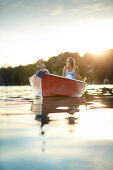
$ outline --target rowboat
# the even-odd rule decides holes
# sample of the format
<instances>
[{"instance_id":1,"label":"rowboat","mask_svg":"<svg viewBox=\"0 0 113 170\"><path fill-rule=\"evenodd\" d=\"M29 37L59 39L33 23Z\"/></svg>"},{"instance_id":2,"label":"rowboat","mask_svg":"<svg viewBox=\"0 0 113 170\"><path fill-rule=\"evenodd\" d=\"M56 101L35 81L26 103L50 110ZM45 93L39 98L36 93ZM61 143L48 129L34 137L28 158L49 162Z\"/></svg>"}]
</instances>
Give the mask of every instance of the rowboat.
<instances>
[{"instance_id":1,"label":"rowboat","mask_svg":"<svg viewBox=\"0 0 113 170\"><path fill-rule=\"evenodd\" d=\"M48 73L42 72L43 71L39 71L34 75L29 78L29 79L30 84L33 88L35 90L36 96L39 96L44 98L49 97L59 97L63 96L78 97L82 97L84 95L86 84L87 83L79 80L75 80L60 76Z\"/></svg>"}]
</instances>

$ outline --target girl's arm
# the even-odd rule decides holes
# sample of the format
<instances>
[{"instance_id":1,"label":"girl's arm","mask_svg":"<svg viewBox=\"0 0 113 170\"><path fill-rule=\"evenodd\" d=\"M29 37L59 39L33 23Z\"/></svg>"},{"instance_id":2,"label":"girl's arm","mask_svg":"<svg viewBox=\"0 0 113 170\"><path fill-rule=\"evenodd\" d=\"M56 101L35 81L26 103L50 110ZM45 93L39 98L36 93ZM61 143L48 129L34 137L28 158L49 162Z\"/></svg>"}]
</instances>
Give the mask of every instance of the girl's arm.
<instances>
[{"instance_id":1,"label":"girl's arm","mask_svg":"<svg viewBox=\"0 0 113 170\"><path fill-rule=\"evenodd\" d=\"M78 67L76 65L75 72L76 70L77 79L81 80L82 82L82 77L80 76Z\"/></svg>"},{"instance_id":2,"label":"girl's arm","mask_svg":"<svg viewBox=\"0 0 113 170\"><path fill-rule=\"evenodd\" d=\"M65 77L66 75L66 65L63 69L63 73L62 76Z\"/></svg>"}]
</instances>

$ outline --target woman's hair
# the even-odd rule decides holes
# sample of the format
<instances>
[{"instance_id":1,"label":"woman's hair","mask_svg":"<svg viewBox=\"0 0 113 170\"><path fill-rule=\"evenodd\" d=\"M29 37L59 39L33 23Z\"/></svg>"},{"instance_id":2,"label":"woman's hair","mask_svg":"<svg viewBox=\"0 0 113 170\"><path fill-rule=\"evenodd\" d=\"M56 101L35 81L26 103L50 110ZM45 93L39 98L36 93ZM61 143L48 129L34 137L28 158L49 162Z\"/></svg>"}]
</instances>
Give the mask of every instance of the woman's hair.
<instances>
[{"instance_id":1,"label":"woman's hair","mask_svg":"<svg viewBox=\"0 0 113 170\"><path fill-rule=\"evenodd\" d=\"M68 61L70 61L71 68L72 67L76 66L75 65L75 61L72 57L68 57L67 60L67 67L68 65Z\"/></svg>"}]
</instances>

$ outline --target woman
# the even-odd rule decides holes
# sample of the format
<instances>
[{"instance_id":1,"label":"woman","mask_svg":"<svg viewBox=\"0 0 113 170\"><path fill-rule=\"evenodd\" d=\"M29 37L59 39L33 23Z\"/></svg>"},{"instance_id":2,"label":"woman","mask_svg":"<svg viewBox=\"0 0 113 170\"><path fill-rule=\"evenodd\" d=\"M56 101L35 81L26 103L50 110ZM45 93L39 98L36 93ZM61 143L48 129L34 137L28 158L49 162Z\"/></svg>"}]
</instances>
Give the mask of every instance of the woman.
<instances>
[{"instance_id":1,"label":"woman","mask_svg":"<svg viewBox=\"0 0 113 170\"><path fill-rule=\"evenodd\" d=\"M39 70L43 72L49 73L49 71L44 67L46 67L44 63L43 59L40 59L39 61L39 65L36 66L41 69Z\"/></svg>"},{"instance_id":2,"label":"woman","mask_svg":"<svg viewBox=\"0 0 113 170\"><path fill-rule=\"evenodd\" d=\"M69 57L68 59L67 57L67 64L65 67L64 65L63 72L62 76L67 78L74 79L78 79L82 81L82 77L80 76L78 67L75 65L75 60L73 58Z\"/></svg>"}]
</instances>

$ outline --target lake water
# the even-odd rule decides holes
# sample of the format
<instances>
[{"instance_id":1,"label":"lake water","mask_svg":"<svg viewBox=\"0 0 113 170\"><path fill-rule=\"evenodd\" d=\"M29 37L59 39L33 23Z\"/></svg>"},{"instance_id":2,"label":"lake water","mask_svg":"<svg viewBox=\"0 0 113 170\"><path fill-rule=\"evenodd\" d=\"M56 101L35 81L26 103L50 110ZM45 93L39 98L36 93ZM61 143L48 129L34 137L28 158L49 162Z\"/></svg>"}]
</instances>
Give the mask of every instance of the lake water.
<instances>
[{"instance_id":1,"label":"lake water","mask_svg":"<svg viewBox=\"0 0 113 170\"><path fill-rule=\"evenodd\" d=\"M67 97L63 98L35 99L31 86L1 86L0 89L0 170L69 170L113 170L113 85L88 85L86 89L85 95L81 98L75 98Z\"/></svg>"}]
</instances>

